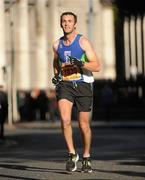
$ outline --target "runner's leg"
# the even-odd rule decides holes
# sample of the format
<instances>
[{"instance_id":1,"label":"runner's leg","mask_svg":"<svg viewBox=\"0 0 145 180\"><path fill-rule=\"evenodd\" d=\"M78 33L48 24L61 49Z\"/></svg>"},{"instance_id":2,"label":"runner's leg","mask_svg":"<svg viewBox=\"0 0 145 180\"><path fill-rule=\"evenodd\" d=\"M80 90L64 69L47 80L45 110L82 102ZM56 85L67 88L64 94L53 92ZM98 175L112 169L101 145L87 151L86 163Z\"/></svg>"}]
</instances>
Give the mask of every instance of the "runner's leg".
<instances>
[{"instance_id":1,"label":"runner's leg","mask_svg":"<svg viewBox=\"0 0 145 180\"><path fill-rule=\"evenodd\" d=\"M73 142L72 131L71 118L71 114L73 103L70 101L66 99L60 99L58 102L58 107L61 119L61 123L62 129L66 143L68 150L68 152L73 153L75 153L75 150Z\"/></svg>"}]
</instances>

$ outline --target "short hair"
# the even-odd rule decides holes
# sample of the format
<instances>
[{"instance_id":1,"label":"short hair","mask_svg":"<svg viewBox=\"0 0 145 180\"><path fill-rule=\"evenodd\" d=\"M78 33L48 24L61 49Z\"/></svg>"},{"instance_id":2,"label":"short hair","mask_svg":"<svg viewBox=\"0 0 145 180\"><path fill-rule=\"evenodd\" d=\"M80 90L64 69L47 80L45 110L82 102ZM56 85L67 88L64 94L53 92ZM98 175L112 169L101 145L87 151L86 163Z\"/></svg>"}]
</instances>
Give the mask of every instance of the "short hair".
<instances>
[{"instance_id":1,"label":"short hair","mask_svg":"<svg viewBox=\"0 0 145 180\"><path fill-rule=\"evenodd\" d=\"M77 15L72 12L63 12L60 17L60 25L62 28L62 17L65 15L72 15L74 18L76 24L77 22Z\"/></svg>"}]
</instances>

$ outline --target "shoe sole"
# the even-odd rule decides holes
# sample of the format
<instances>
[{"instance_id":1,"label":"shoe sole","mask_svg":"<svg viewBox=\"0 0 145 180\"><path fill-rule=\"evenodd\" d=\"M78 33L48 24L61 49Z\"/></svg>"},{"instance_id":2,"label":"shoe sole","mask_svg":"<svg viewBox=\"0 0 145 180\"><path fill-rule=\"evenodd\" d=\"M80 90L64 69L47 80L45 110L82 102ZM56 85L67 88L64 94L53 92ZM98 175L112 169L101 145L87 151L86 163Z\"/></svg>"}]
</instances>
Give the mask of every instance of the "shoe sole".
<instances>
[{"instance_id":1,"label":"shoe sole","mask_svg":"<svg viewBox=\"0 0 145 180\"><path fill-rule=\"evenodd\" d=\"M92 170L88 171L80 171L83 173L92 173Z\"/></svg>"}]
</instances>

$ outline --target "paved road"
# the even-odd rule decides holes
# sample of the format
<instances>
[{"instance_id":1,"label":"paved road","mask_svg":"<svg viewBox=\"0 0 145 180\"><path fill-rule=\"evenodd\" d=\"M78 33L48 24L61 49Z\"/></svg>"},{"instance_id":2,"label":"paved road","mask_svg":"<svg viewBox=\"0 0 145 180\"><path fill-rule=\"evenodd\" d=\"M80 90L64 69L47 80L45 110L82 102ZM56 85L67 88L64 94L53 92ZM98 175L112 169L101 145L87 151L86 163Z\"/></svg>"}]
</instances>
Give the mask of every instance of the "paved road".
<instances>
[{"instance_id":1,"label":"paved road","mask_svg":"<svg viewBox=\"0 0 145 180\"><path fill-rule=\"evenodd\" d=\"M0 180L11 180L15 179L22 180L44 180L42 179L51 180L94 180L92 179L101 180L145 180L145 128L137 128L133 127L129 128L125 127L107 127L103 126L97 127L92 127L93 132L92 155L92 160L93 172L88 174L80 172L81 168L81 161L79 161L78 166L77 172L69 173L65 171L65 162L67 154L65 148L65 144L59 126L45 126L38 124L34 126L30 126L25 124L26 125L18 125L12 129L6 128L6 141L0 141ZM74 133L75 143L78 151L81 157L82 149L81 136L77 126L74 126Z\"/></svg>"}]
</instances>

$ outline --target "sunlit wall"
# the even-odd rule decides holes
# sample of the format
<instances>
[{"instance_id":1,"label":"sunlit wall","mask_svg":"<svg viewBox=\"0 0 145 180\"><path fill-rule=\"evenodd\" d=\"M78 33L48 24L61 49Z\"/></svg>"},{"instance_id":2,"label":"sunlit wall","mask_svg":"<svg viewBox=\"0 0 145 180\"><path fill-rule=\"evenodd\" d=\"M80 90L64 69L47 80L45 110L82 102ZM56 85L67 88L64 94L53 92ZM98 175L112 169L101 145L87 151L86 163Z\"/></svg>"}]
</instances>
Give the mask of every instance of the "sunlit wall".
<instances>
[{"instance_id":1,"label":"sunlit wall","mask_svg":"<svg viewBox=\"0 0 145 180\"><path fill-rule=\"evenodd\" d=\"M78 15L78 23L77 32L88 36L94 47L102 63L102 70L98 73L94 73L94 77L97 79L115 79L116 75L115 68L115 58L114 35L114 29L113 22L114 24L113 10L111 6L106 4L101 4L99 0L28 0L0 0L0 28L1 32L0 37L1 41L0 42L0 83L3 84L6 80L2 77L3 72L1 67L4 65L8 70L9 66L11 71L7 71L7 79L11 78L16 90L30 90L35 88L46 89L53 87L51 83L51 79L53 75L52 62L53 58L52 43L62 35L62 31L60 27L59 19L62 12L67 11L72 11Z\"/></svg>"}]
</instances>

